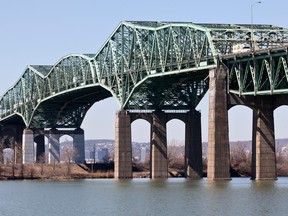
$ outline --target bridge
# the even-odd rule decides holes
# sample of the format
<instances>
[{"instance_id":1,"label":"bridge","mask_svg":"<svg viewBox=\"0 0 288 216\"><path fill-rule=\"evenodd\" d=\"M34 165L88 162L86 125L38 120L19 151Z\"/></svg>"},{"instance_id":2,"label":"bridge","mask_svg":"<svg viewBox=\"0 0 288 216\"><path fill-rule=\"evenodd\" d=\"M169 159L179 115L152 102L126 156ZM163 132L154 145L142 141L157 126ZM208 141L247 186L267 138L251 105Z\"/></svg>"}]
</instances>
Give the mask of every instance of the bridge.
<instances>
[{"instance_id":1,"label":"bridge","mask_svg":"<svg viewBox=\"0 0 288 216\"><path fill-rule=\"evenodd\" d=\"M10 137L22 145L23 163L34 163L41 154L45 153L47 163L60 162L59 138L66 133L73 137L74 147L78 152L76 162L84 162L84 132L80 127L86 113L94 103L113 96L121 108L116 115L115 160L115 178L132 178L131 123L139 118L147 120L151 126L151 178L168 178L166 123L175 118L182 120L185 124L185 175L189 178L199 178L203 177L202 162L201 113L195 109L208 90L209 92L208 163L207 174L208 179L230 179L230 160L228 132L228 109L236 105L245 105L253 109L252 179L276 179L275 144L273 110L282 105L287 104L288 76L287 60L288 45L288 29L272 25L224 24L216 24L180 22L123 21L119 25L96 54L73 54L65 56L53 65L28 65L16 84L5 92L0 101L0 117L2 141ZM233 46L247 44L251 48L233 53ZM45 149L45 136L49 141L49 145Z\"/></svg>"}]
</instances>

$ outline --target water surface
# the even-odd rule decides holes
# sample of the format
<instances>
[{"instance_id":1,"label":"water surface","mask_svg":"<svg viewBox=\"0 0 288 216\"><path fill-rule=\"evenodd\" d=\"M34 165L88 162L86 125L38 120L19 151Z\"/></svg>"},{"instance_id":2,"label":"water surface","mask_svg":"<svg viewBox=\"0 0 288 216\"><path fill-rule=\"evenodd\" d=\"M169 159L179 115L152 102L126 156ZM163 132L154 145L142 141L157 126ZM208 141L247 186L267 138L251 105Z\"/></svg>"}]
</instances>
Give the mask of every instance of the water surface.
<instances>
[{"instance_id":1,"label":"water surface","mask_svg":"<svg viewBox=\"0 0 288 216\"><path fill-rule=\"evenodd\" d=\"M149 216L158 215L194 215L216 216L223 215L262 215L260 216L269 215L288 216L288 210L287 200L288 196L288 178L280 178L276 181L252 181L247 178L235 178L230 181L210 181L206 179L198 180L189 180L181 178L170 178L166 180L137 179L127 180L102 179L92 180L74 180L60 181L44 180L6 181L0 182L0 216L14 216L18 215L33 216L39 215L44 216L69 216L112 215L122 216L135 215L145 215Z\"/></svg>"}]
</instances>

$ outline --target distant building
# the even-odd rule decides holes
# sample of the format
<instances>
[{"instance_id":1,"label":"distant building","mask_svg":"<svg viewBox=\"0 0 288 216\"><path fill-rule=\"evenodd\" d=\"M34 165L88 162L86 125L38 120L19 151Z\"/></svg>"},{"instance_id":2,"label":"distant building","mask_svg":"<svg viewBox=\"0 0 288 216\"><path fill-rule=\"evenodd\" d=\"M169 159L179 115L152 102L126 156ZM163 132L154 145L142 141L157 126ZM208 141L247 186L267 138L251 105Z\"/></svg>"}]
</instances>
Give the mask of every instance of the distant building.
<instances>
[{"instance_id":1,"label":"distant building","mask_svg":"<svg viewBox=\"0 0 288 216\"><path fill-rule=\"evenodd\" d=\"M98 159L100 162L104 162L105 157L109 156L108 155L108 148L102 148L98 150Z\"/></svg>"},{"instance_id":2,"label":"distant building","mask_svg":"<svg viewBox=\"0 0 288 216\"><path fill-rule=\"evenodd\" d=\"M145 162L146 161L147 153L147 147L141 147L140 152L140 162Z\"/></svg>"},{"instance_id":3,"label":"distant building","mask_svg":"<svg viewBox=\"0 0 288 216\"><path fill-rule=\"evenodd\" d=\"M95 151L91 151L90 154L90 159L93 163L96 159L95 156Z\"/></svg>"}]
</instances>

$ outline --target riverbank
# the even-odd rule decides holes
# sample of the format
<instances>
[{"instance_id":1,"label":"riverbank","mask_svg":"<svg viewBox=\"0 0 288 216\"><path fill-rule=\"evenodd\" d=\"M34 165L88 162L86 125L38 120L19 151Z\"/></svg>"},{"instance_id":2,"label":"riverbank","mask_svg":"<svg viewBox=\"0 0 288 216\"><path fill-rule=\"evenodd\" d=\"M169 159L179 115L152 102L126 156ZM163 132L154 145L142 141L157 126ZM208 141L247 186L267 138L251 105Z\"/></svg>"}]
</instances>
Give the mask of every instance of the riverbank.
<instances>
[{"instance_id":1,"label":"riverbank","mask_svg":"<svg viewBox=\"0 0 288 216\"><path fill-rule=\"evenodd\" d=\"M114 164L95 164L94 166L83 164L39 164L10 164L8 165L0 164L0 180L4 180L39 179L59 179L57 180L66 179L83 179L106 178L114 178ZM150 172L146 170L140 170L133 166L133 178L150 178ZM173 169L169 169L168 177L183 177L183 172Z\"/></svg>"},{"instance_id":2,"label":"riverbank","mask_svg":"<svg viewBox=\"0 0 288 216\"><path fill-rule=\"evenodd\" d=\"M74 179L97 178L114 178L114 172L110 170L102 171L104 170L96 170L92 172L84 168L86 166L79 164L56 164L52 165L48 164L18 164L6 165L0 164L0 180L6 180L29 179Z\"/></svg>"},{"instance_id":3,"label":"riverbank","mask_svg":"<svg viewBox=\"0 0 288 216\"><path fill-rule=\"evenodd\" d=\"M8 165L0 164L0 180L4 180L39 179L59 179L57 180L66 179L84 179L107 178L114 178L114 163L100 164L94 164L94 166L83 164L39 164L10 164ZM133 167L133 178L149 178L150 174L149 170L138 169L140 167ZM169 168L168 173L168 177L184 177L184 173L183 170ZM243 173L240 171L235 169L231 169L231 177L249 177L249 173ZM206 177L206 171L203 172L203 177ZM279 176L288 176L279 174Z\"/></svg>"}]
</instances>

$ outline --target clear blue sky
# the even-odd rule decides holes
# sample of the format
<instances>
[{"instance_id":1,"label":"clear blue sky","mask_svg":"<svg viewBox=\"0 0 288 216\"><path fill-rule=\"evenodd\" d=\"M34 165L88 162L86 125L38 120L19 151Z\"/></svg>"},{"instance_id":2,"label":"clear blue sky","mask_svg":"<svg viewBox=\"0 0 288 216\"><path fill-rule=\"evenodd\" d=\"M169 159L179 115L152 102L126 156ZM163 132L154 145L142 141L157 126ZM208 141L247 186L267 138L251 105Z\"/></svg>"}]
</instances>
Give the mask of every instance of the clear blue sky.
<instances>
[{"instance_id":1,"label":"clear blue sky","mask_svg":"<svg viewBox=\"0 0 288 216\"><path fill-rule=\"evenodd\" d=\"M54 65L62 56L73 53L96 53L120 22L124 20L178 21L182 21L210 23L251 23L251 5L256 1L244 0L209 0L203 1L181 0L176 1L158 0L135 1L129 0L110 0L106 1L86 0L51 0L47 1L31 0L27 1L19 0L3 0L0 4L0 95L4 94L7 89L12 86L24 71L25 67L30 64ZM89 110L82 126L85 130L86 139L95 138L114 138L114 115L119 108L112 98L97 103ZM288 4L287 0L265 0L260 4L253 5L254 23L279 25L288 28L288 19L287 12ZM236 107L229 111L230 140L251 140L252 113L248 108ZM277 138L287 137L288 127L287 119L288 113L288 108L280 108L275 112L276 134ZM133 125L133 141L149 141L149 125L137 120ZM184 125L176 120L168 124L168 140L184 140ZM197 108L202 111L202 140L207 142L207 123L208 97L206 96Z\"/></svg>"}]
</instances>

